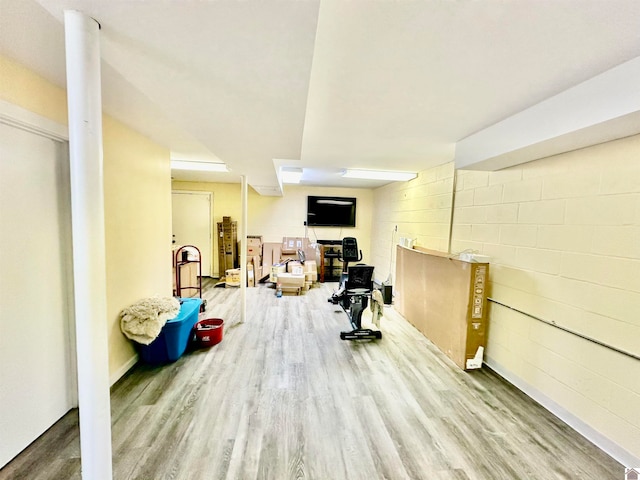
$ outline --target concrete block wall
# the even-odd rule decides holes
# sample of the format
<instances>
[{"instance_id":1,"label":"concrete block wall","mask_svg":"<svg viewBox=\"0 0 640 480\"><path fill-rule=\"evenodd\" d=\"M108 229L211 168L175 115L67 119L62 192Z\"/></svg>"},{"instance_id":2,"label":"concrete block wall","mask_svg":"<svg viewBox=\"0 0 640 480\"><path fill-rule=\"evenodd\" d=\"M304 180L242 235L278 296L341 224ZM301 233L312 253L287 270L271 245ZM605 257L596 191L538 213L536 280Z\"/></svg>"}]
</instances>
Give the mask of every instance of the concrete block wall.
<instances>
[{"instance_id":1,"label":"concrete block wall","mask_svg":"<svg viewBox=\"0 0 640 480\"><path fill-rule=\"evenodd\" d=\"M504 304L633 354L640 355L640 136L634 136L495 172L457 171L451 246L452 253L472 250L491 256L490 297ZM557 412L565 412L567 421L593 438L623 463L631 466L640 456L640 361L624 355L494 303L490 303L490 327L486 357L487 363Z\"/></svg>"},{"instance_id":2,"label":"concrete block wall","mask_svg":"<svg viewBox=\"0 0 640 480\"><path fill-rule=\"evenodd\" d=\"M395 246L401 237L414 240L417 245L432 249L447 252L449 245L449 236L453 195L454 171L453 161L419 172L417 178L408 182L395 182L375 190L373 199L374 209L371 236L372 261L375 268L374 276L377 281L385 281L395 270Z\"/></svg>"}]
</instances>

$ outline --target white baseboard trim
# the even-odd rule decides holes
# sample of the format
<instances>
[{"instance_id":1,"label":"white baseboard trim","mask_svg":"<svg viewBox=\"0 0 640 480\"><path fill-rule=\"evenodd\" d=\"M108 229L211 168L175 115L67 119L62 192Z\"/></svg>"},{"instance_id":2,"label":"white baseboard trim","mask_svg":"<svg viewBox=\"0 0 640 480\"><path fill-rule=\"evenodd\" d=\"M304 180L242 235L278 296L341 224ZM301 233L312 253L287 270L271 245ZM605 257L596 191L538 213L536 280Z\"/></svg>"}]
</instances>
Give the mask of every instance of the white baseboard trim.
<instances>
[{"instance_id":1,"label":"white baseboard trim","mask_svg":"<svg viewBox=\"0 0 640 480\"><path fill-rule=\"evenodd\" d=\"M134 366L138 363L139 357L137 353L130 359L125 364L110 376L110 388L121 378Z\"/></svg>"},{"instance_id":2,"label":"white baseboard trim","mask_svg":"<svg viewBox=\"0 0 640 480\"><path fill-rule=\"evenodd\" d=\"M608 454L626 467L635 467L640 466L640 459L596 430L538 390L508 370L488 356L485 356L484 362L493 370L524 393L571 427L592 443Z\"/></svg>"}]
</instances>

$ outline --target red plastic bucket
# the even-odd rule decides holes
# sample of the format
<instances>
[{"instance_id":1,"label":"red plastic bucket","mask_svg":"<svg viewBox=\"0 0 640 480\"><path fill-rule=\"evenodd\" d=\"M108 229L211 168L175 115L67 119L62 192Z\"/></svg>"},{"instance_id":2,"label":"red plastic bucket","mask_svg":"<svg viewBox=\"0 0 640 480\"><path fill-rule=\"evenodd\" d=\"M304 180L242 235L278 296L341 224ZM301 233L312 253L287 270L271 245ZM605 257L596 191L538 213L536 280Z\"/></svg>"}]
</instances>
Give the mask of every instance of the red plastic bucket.
<instances>
[{"instance_id":1,"label":"red plastic bucket","mask_svg":"<svg viewBox=\"0 0 640 480\"><path fill-rule=\"evenodd\" d=\"M195 341L198 346L203 347L209 347L217 344L221 342L223 338L223 327L224 323L223 319L214 318L212 319L206 319L199 321L194 325Z\"/></svg>"}]
</instances>

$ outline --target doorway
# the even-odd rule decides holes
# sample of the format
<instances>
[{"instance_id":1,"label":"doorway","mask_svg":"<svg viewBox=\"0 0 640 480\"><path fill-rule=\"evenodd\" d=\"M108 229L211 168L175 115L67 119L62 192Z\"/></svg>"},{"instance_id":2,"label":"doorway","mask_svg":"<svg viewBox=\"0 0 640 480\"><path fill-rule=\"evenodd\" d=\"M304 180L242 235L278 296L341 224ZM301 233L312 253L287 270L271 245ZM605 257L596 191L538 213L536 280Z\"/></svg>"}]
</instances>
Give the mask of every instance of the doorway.
<instances>
[{"instance_id":1,"label":"doorway","mask_svg":"<svg viewBox=\"0 0 640 480\"><path fill-rule=\"evenodd\" d=\"M68 153L66 143L11 124L0 123L0 250L4 253L0 272L0 401L0 430L2 434L0 445L0 469L77 404L75 389L75 361L72 283L70 189Z\"/></svg>"},{"instance_id":2,"label":"doorway","mask_svg":"<svg viewBox=\"0 0 640 480\"><path fill-rule=\"evenodd\" d=\"M172 218L173 240L176 245L194 245L200 249L202 257L201 262L202 276L208 277L212 275L212 213L213 209L211 192L177 191L172 191Z\"/></svg>"}]
</instances>

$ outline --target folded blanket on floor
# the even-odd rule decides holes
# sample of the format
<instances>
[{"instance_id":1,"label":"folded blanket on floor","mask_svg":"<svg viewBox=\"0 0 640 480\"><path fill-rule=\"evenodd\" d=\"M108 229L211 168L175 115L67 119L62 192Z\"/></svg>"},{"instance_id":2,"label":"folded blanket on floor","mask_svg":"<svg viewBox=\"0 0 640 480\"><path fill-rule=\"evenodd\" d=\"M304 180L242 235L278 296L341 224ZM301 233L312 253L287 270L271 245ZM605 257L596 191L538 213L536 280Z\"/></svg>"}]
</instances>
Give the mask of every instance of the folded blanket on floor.
<instances>
[{"instance_id":1,"label":"folded blanket on floor","mask_svg":"<svg viewBox=\"0 0 640 480\"><path fill-rule=\"evenodd\" d=\"M126 337L137 342L145 345L149 344L158 337L167 320L177 317L180 310L180 303L175 297L152 297L143 299L122 310L121 315L121 330Z\"/></svg>"}]
</instances>

